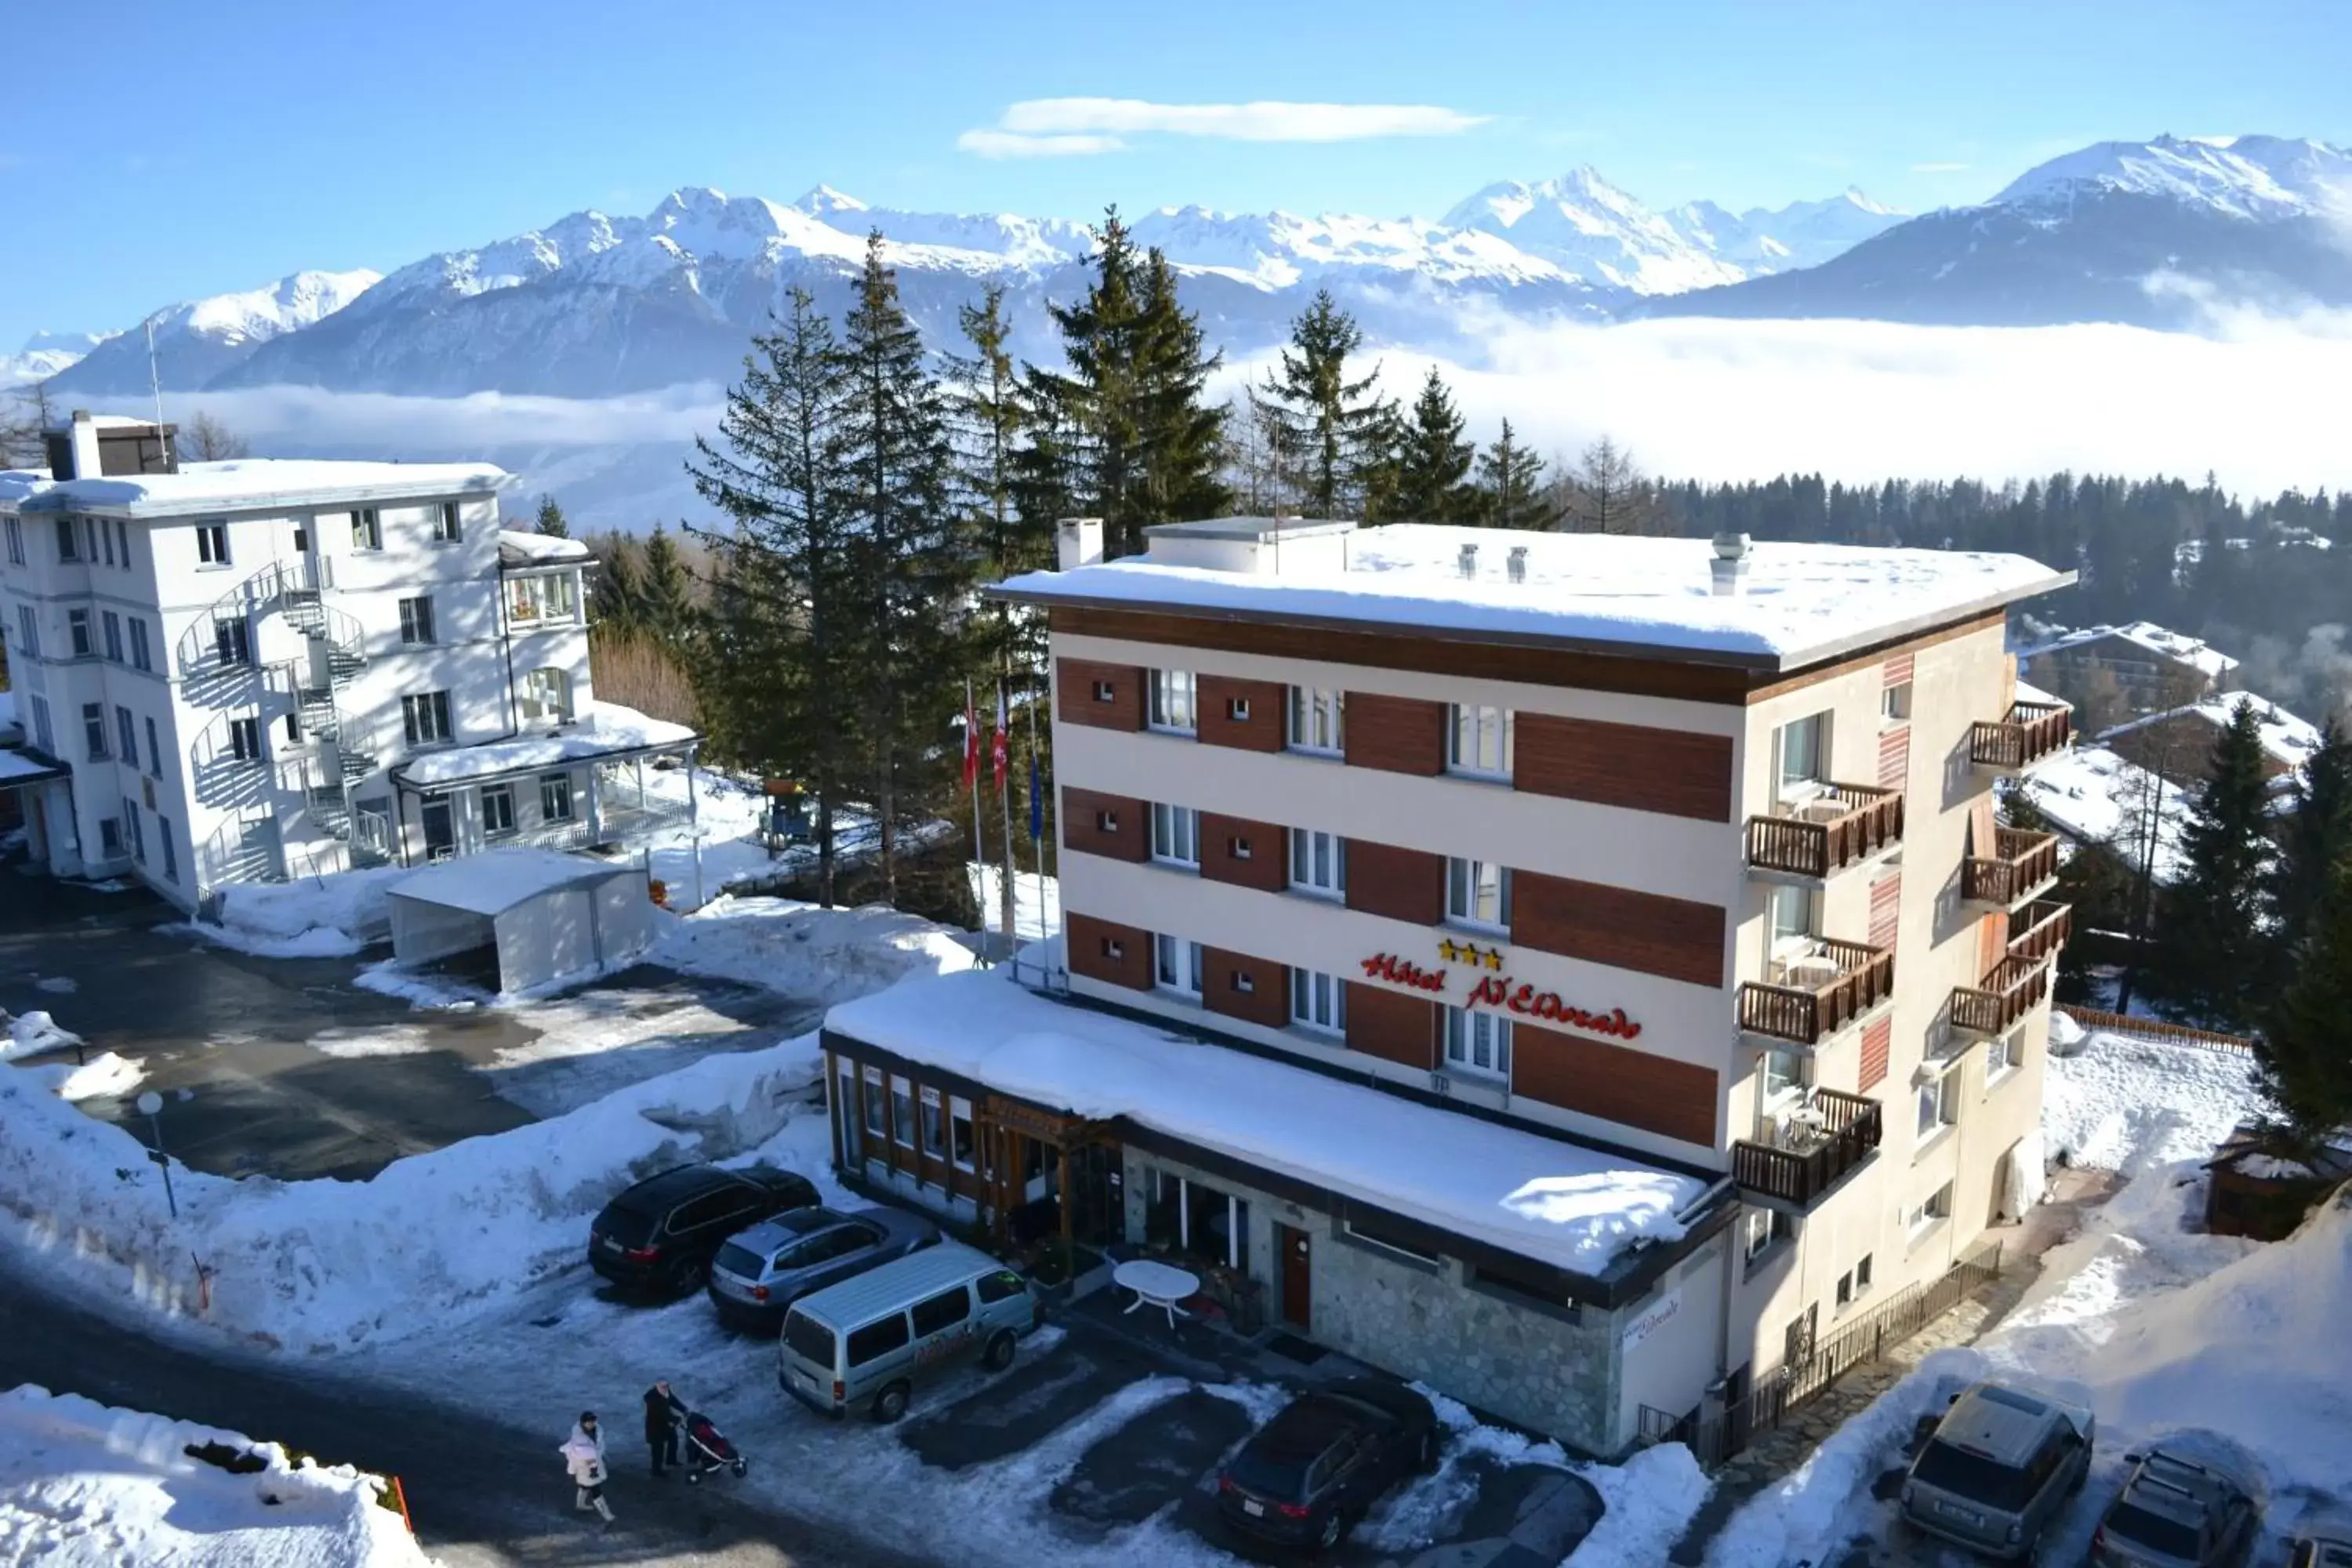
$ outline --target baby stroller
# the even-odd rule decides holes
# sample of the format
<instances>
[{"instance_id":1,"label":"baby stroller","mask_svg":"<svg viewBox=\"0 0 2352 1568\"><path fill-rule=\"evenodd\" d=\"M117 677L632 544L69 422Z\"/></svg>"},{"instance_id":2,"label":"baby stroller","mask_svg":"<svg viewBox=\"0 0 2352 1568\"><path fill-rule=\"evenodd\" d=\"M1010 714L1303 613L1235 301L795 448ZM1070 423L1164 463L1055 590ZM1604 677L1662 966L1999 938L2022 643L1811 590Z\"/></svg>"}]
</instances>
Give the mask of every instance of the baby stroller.
<instances>
[{"instance_id":1,"label":"baby stroller","mask_svg":"<svg viewBox=\"0 0 2352 1568\"><path fill-rule=\"evenodd\" d=\"M689 1484L698 1484L704 1476L723 1468L740 1479L747 1473L747 1462L729 1438L706 1416L698 1413L688 1413L685 1422L686 1446L686 1479Z\"/></svg>"}]
</instances>

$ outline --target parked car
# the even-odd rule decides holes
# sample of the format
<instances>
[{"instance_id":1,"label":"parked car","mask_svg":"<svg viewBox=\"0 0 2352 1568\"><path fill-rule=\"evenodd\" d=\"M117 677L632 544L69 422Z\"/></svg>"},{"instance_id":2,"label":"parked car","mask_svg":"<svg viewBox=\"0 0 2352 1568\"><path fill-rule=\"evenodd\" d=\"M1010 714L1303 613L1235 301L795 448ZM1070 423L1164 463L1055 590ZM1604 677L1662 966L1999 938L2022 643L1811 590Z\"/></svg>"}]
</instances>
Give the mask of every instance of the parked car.
<instances>
[{"instance_id":1,"label":"parked car","mask_svg":"<svg viewBox=\"0 0 2352 1568\"><path fill-rule=\"evenodd\" d=\"M2126 1457L2131 1468L2122 1490L2105 1514L2092 1544L2091 1562L2098 1568L2235 1568L2248 1558L2259 1531L2261 1513L2252 1485L2216 1465L2192 1460L2178 1453L2156 1448Z\"/></svg>"},{"instance_id":2,"label":"parked car","mask_svg":"<svg viewBox=\"0 0 2352 1568\"><path fill-rule=\"evenodd\" d=\"M2352 1568L2352 1515L2307 1521L2299 1530L2291 1545L2287 1568Z\"/></svg>"},{"instance_id":3,"label":"parked car","mask_svg":"<svg viewBox=\"0 0 2352 1568\"><path fill-rule=\"evenodd\" d=\"M791 1305L800 1298L938 1242L940 1233L931 1220L902 1211L877 1208L847 1215L823 1206L789 1211L740 1233L719 1247L711 1268L707 1290L721 1320L733 1327L775 1333Z\"/></svg>"},{"instance_id":4,"label":"parked car","mask_svg":"<svg viewBox=\"0 0 2352 1568\"><path fill-rule=\"evenodd\" d=\"M1003 1371L1014 1361L1018 1338L1041 1321L1040 1307L1024 1277L985 1254L961 1244L942 1241L802 1298L788 1310L779 1342L778 1381L786 1393L824 1415L836 1417L860 1405L878 1422L894 1422L906 1413L918 1380L974 1354L992 1371Z\"/></svg>"},{"instance_id":5,"label":"parked car","mask_svg":"<svg viewBox=\"0 0 2352 1568\"><path fill-rule=\"evenodd\" d=\"M1324 1552L1337 1546L1385 1492L1401 1479L1434 1468L1439 1436L1434 1413L1428 1400L1402 1385L1366 1378L1340 1381L1297 1398L1245 1442L1221 1471L1218 1485L1220 1512L1228 1525L1268 1542Z\"/></svg>"},{"instance_id":6,"label":"parked car","mask_svg":"<svg viewBox=\"0 0 2352 1568\"><path fill-rule=\"evenodd\" d=\"M2089 1410L2009 1386L1980 1382L1958 1394L1913 1461L1900 1492L1903 1514L1915 1527L2003 1561L2026 1559L2066 1499L2080 1489L2088 1475L2095 1442L2095 1418Z\"/></svg>"},{"instance_id":7,"label":"parked car","mask_svg":"<svg viewBox=\"0 0 2352 1568\"><path fill-rule=\"evenodd\" d=\"M705 1163L677 1167L636 1184L609 1202L593 1224L588 1250L590 1264L600 1276L626 1287L681 1295L701 1284L719 1247L732 1235L778 1214L815 1205L819 1195L807 1178L762 1167L735 1172Z\"/></svg>"}]
</instances>

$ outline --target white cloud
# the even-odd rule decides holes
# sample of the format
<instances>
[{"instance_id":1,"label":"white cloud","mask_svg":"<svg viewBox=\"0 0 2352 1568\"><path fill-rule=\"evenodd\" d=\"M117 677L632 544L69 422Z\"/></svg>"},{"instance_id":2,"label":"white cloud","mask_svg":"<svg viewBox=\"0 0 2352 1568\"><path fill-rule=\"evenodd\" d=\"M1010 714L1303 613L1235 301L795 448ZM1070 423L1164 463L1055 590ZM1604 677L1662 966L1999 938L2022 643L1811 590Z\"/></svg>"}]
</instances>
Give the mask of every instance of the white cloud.
<instances>
[{"instance_id":1,"label":"white cloud","mask_svg":"<svg viewBox=\"0 0 2352 1568\"><path fill-rule=\"evenodd\" d=\"M956 142L959 149L990 159L1018 159L1101 154L1123 151L1127 143L1114 136L1069 134L1038 135L992 129L964 131Z\"/></svg>"},{"instance_id":2,"label":"white cloud","mask_svg":"<svg viewBox=\"0 0 2352 1568\"><path fill-rule=\"evenodd\" d=\"M1060 155L1118 151L1125 137L1153 134L1269 142L1329 142L1392 137L1454 135L1486 123L1489 118L1432 105L1317 103L1269 100L1243 103L1167 104L1137 100L1073 97L1017 101L1006 109L994 127L966 132L958 141L962 149L990 157Z\"/></svg>"}]
</instances>

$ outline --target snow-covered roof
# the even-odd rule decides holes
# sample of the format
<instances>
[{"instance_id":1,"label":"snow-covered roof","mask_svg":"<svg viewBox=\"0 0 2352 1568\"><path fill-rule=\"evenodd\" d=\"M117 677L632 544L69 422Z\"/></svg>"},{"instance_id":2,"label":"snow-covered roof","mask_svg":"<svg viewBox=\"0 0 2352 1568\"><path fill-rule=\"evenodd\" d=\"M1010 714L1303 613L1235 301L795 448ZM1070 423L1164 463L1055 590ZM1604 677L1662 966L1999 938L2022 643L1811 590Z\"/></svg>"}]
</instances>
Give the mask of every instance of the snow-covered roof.
<instances>
[{"instance_id":1,"label":"snow-covered roof","mask_svg":"<svg viewBox=\"0 0 2352 1568\"><path fill-rule=\"evenodd\" d=\"M2017 702L2070 708L2074 706L2063 698L2021 679L2014 681L2014 698Z\"/></svg>"},{"instance_id":2,"label":"snow-covered roof","mask_svg":"<svg viewBox=\"0 0 2352 1568\"><path fill-rule=\"evenodd\" d=\"M2157 809L2157 840L2153 869L2158 881L2172 881L2182 868L2179 833L2190 809L2189 796L2179 786L2166 783L2103 746L2076 746L2039 762L2016 785L2055 829L2079 843L2113 843L2117 851L2130 857L2137 852L2151 791L2160 788L2162 804Z\"/></svg>"},{"instance_id":3,"label":"snow-covered roof","mask_svg":"<svg viewBox=\"0 0 2352 1568\"><path fill-rule=\"evenodd\" d=\"M591 552L584 542L535 532L503 529L498 533L501 564L509 566L543 565L562 562L588 560Z\"/></svg>"},{"instance_id":4,"label":"snow-covered roof","mask_svg":"<svg viewBox=\"0 0 2352 1568\"><path fill-rule=\"evenodd\" d=\"M1600 1274L1622 1251L1640 1243L1680 1239L1687 1213L1710 1191L1707 1182L1623 1156L1435 1109L1357 1084L1172 1034L1150 1025L1035 994L992 970L906 983L831 1009L825 1026L906 1058L962 1076L1021 1099L1100 1121L1118 1118L1414 1220L1587 1276Z\"/></svg>"},{"instance_id":5,"label":"snow-covered roof","mask_svg":"<svg viewBox=\"0 0 2352 1568\"><path fill-rule=\"evenodd\" d=\"M33 753L13 749L0 749L0 784L15 784L29 783L44 778L67 776L71 771L63 764L47 761Z\"/></svg>"},{"instance_id":6,"label":"snow-covered roof","mask_svg":"<svg viewBox=\"0 0 2352 1568\"><path fill-rule=\"evenodd\" d=\"M544 849L518 847L493 850L437 863L390 883L386 894L488 916L497 916L542 893L576 885L599 882L616 875L643 875L643 868Z\"/></svg>"},{"instance_id":7,"label":"snow-covered roof","mask_svg":"<svg viewBox=\"0 0 2352 1568\"><path fill-rule=\"evenodd\" d=\"M1374 625L1454 640L1566 644L1618 652L1661 648L1699 661L1771 670L1797 668L1908 631L1949 624L2071 583L2073 577L2014 554L1766 542L1750 544L1737 593L1717 591L1709 540L1558 533L1394 523L1353 531L1345 540L1344 565L1328 565L1332 552L1302 552L1255 573L1157 563L1150 555L1011 578L992 592L1031 603L1162 608L1295 625ZM1507 554L1525 548L1525 581L1507 579ZM1479 547L1475 575L1465 578L1458 564L1465 545Z\"/></svg>"},{"instance_id":8,"label":"snow-covered roof","mask_svg":"<svg viewBox=\"0 0 2352 1568\"><path fill-rule=\"evenodd\" d=\"M400 764L394 772L405 782L420 785L438 785L593 759L677 746L699 739L696 731L686 726L656 719L617 703L593 702L586 705L577 719L559 731L422 753Z\"/></svg>"},{"instance_id":9,"label":"snow-covered roof","mask_svg":"<svg viewBox=\"0 0 2352 1568\"><path fill-rule=\"evenodd\" d=\"M2200 640L2149 622L2140 621L2119 626L2103 625L2068 632L2020 652L2021 660L2029 660L2049 653L2110 637L2131 643L2152 655L2197 670L2216 680L2239 665L2239 661Z\"/></svg>"},{"instance_id":10,"label":"snow-covered roof","mask_svg":"<svg viewBox=\"0 0 2352 1568\"><path fill-rule=\"evenodd\" d=\"M173 516L194 511L280 505L366 501L493 492L512 482L507 471L487 463L415 464L349 460L247 458L183 465L178 472L54 480L46 469L0 471L0 510L61 510L129 516Z\"/></svg>"},{"instance_id":11,"label":"snow-covered roof","mask_svg":"<svg viewBox=\"0 0 2352 1568\"><path fill-rule=\"evenodd\" d=\"M2301 767L2318 748L2323 739L2321 729L2267 700L2245 692L2230 692L2116 725L2100 738L2104 740L2183 717L2196 718L2219 731L2229 729L2236 708L2242 700L2252 703L2258 720L2263 748L2271 760L2286 768Z\"/></svg>"}]
</instances>

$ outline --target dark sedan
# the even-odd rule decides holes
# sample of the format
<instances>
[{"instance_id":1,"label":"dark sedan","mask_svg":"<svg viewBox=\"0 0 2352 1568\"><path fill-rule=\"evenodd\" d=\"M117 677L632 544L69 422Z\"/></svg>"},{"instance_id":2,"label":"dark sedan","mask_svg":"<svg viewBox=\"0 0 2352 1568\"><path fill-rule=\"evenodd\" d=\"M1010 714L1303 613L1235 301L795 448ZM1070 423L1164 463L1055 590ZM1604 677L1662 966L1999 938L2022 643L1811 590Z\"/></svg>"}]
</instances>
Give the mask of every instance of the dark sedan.
<instances>
[{"instance_id":1,"label":"dark sedan","mask_svg":"<svg viewBox=\"0 0 2352 1568\"><path fill-rule=\"evenodd\" d=\"M939 1227L927 1218L900 1211L877 1208L847 1215L820 1206L788 1212L739 1234L720 1247L710 1272L708 1292L723 1322L739 1329L777 1334L791 1304L802 1297L939 1241Z\"/></svg>"},{"instance_id":2,"label":"dark sedan","mask_svg":"<svg viewBox=\"0 0 2352 1568\"><path fill-rule=\"evenodd\" d=\"M1245 1442L1219 1476L1219 1509L1226 1523L1246 1534L1276 1543L1323 1552L1336 1546L1382 1495L1400 1480L1434 1468L1439 1431L1430 1402L1402 1385L1368 1379L1349 1379L1300 1396Z\"/></svg>"},{"instance_id":3,"label":"dark sedan","mask_svg":"<svg viewBox=\"0 0 2352 1568\"><path fill-rule=\"evenodd\" d=\"M782 1212L814 1206L819 1196L811 1182L796 1174L758 1167L740 1171L697 1163L678 1167L642 1181L610 1201L593 1224L588 1250L590 1264L600 1276L625 1287L681 1296L702 1283L720 1246L737 1233Z\"/></svg>"}]
</instances>

